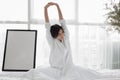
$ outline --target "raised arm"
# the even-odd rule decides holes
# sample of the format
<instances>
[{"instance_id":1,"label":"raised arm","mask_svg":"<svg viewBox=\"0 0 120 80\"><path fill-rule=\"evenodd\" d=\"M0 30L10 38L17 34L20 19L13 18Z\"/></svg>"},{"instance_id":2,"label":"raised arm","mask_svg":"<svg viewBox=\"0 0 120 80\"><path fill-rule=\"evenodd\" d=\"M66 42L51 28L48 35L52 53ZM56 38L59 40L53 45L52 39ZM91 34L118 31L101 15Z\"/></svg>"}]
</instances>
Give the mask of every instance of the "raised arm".
<instances>
[{"instance_id":1,"label":"raised arm","mask_svg":"<svg viewBox=\"0 0 120 80\"><path fill-rule=\"evenodd\" d=\"M63 16L60 8L58 4L56 2L56 6L58 11L59 16L59 20L63 20Z\"/></svg>"},{"instance_id":2,"label":"raised arm","mask_svg":"<svg viewBox=\"0 0 120 80\"><path fill-rule=\"evenodd\" d=\"M48 11L48 7L52 5L53 4L48 3L44 8L44 12L45 22L46 34L46 38L50 46L52 47L54 39L53 38L51 35L50 30L51 25L49 21Z\"/></svg>"},{"instance_id":3,"label":"raised arm","mask_svg":"<svg viewBox=\"0 0 120 80\"><path fill-rule=\"evenodd\" d=\"M49 2L44 8L44 12L45 22L49 23L48 10L49 5L50 6Z\"/></svg>"},{"instance_id":4,"label":"raised arm","mask_svg":"<svg viewBox=\"0 0 120 80\"><path fill-rule=\"evenodd\" d=\"M56 5L58 11L59 19L60 23L64 30L65 34L65 38L68 39L69 39L69 33L68 29L66 25L66 23L64 19L60 8L58 4L57 3L53 3Z\"/></svg>"}]
</instances>

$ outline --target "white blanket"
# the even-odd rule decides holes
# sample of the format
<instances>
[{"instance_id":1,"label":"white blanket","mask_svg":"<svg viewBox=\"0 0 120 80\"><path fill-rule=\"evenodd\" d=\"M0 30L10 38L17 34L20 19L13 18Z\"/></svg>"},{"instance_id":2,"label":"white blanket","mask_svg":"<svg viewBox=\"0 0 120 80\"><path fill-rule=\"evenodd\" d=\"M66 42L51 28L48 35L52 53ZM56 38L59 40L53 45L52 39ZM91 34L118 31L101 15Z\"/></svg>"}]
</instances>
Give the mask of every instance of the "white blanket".
<instances>
[{"instance_id":1,"label":"white blanket","mask_svg":"<svg viewBox=\"0 0 120 80\"><path fill-rule=\"evenodd\" d=\"M0 80L31 80L29 79L24 77L23 75L27 73L28 72L1 72L0 75ZM120 70L104 70L102 71L98 71L105 77L100 79L94 79L97 80L120 80ZM41 79L41 80L45 80L43 79ZM81 78L80 80L82 80ZM39 75L39 74L38 73L38 75ZM49 79L48 78L48 80L49 80ZM54 80L54 79L53 78L53 80ZM59 79L58 78L58 80L59 80ZM40 80L40 79L39 79L39 80Z\"/></svg>"}]
</instances>

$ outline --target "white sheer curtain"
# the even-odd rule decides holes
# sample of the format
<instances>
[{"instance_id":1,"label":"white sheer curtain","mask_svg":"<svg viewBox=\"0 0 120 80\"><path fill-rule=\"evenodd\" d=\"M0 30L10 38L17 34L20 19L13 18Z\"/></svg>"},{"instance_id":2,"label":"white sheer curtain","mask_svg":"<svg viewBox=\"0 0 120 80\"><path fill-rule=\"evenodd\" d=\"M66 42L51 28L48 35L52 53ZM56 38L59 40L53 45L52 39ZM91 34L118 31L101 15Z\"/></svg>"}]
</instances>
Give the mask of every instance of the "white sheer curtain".
<instances>
[{"instance_id":1,"label":"white sheer curtain","mask_svg":"<svg viewBox=\"0 0 120 80\"><path fill-rule=\"evenodd\" d=\"M92 69L119 69L120 67L120 40L119 42L120 38L120 37L119 33L115 32L108 33L110 32L104 31L106 30L102 28L103 26L91 26L87 25L89 26L81 26L85 28L82 29L80 26L79 30L80 29L79 33L80 31L79 40L79 51L77 56L78 60L76 62L78 61L78 65L79 64L82 66L86 67L86 66Z\"/></svg>"},{"instance_id":2,"label":"white sheer curtain","mask_svg":"<svg viewBox=\"0 0 120 80\"><path fill-rule=\"evenodd\" d=\"M32 1L30 7L31 5L31 29L34 29L38 31L37 45L36 66L37 67L41 65L45 65L45 66L49 65L49 59L50 49L45 36L44 15L44 7L47 2L52 1L59 3L65 19L66 19L68 30L69 28L70 36L70 41L72 49L72 53L73 59L75 64L78 65L85 67L86 67L97 70L100 69L104 69L108 68L111 69L120 68L120 52L119 47L120 49L119 41L120 35L115 32L111 33L106 32L105 27L110 25L104 25L105 17L102 15L104 15L106 11L104 10L105 6L105 2L108 2L112 0L56 0L30 0ZM1 7L2 15L0 15L1 19L0 20L22 21L21 24L12 24L14 23L8 24L1 24L0 27L0 66L2 66L3 55L4 51L4 44L6 33L6 29L27 29L27 11L27 2L24 2L24 0L21 0L21 3L20 1L18 6L17 4L19 3L14 0L10 0L14 2L11 2L7 5L10 5L15 6L11 4L14 3L16 3L16 5L15 9L11 7L13 13L7 13L7 10L9 10L9 8L5 9L5 11L2 11L2 7L5 7L0 5ZM58 17L57 10L53 7L52 6L49 10L49 12L50 20L57 19L58 19ZM0 1L2 4L8 3L7 0L4 0L7 2L4 2ZM20 2L22 6L20 8ZM15 13L17 17L15 17L14 13ZM26 4L23 5L22 3L26 3ZM56 22L52 21L50 21L54 23ZM6 16L7 17L2 17L2 16ZM16 14L16 10L18 10L17 12ZM20 9L20 10L17 9L21 8ZM18 22L13 22L16 23Z\"/></svg>"},{"instance_id":3,"label":"white sheer curtain","mask_svg":"<svg viewBox=\"0 0 120 80\"><path fill-rule=\"evenodd\" d=\"M109 34L105 40L104 41L102 45L102 47L103 47L101 51L102 51L103 60L102 61L103 64L102 67L112 69L120 69L120 34L116 32L111 32L113 33L109 33Z\"/></svg>"}]
</instances>

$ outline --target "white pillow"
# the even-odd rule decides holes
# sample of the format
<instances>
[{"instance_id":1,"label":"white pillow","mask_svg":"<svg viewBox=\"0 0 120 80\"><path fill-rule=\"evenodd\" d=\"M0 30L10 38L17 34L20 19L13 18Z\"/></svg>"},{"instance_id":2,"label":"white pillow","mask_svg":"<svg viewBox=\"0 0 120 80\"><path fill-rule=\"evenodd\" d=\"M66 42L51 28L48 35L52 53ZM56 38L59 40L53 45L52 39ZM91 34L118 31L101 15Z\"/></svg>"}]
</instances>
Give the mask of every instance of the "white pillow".
<instances>
[{"instance_id":1,"label":"white pillow","mask_svg":"<svg viewBox=\"0 0 120 80\"><path fill-rule=\"evenodd\" d=\"M25 78L23 78L11 77L0 77L0 80L29 80Z\"/></svg>"}]
</instances>

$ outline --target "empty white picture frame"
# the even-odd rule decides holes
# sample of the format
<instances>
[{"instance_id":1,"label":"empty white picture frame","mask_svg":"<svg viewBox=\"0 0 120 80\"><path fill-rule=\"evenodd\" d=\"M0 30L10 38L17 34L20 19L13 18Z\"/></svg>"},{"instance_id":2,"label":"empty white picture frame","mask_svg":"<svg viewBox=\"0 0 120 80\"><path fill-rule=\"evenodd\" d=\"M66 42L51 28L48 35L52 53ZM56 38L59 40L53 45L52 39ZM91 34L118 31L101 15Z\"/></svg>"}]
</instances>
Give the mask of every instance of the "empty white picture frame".
<instances>
[{"instance_id":1,"label":"empty white picture frame","mask_svg":"<svg viewBox=\"0 0 120 80\"><path fill-rule=\"evenodd\" d=\"M2 71L27 71L33 68L35 68L36 54L36 50L37 34L37 30L19 30L11 29L7 29L6 36L5 45L4 52L3 63L2 67Z\"/></svg>"}]
</instances>

